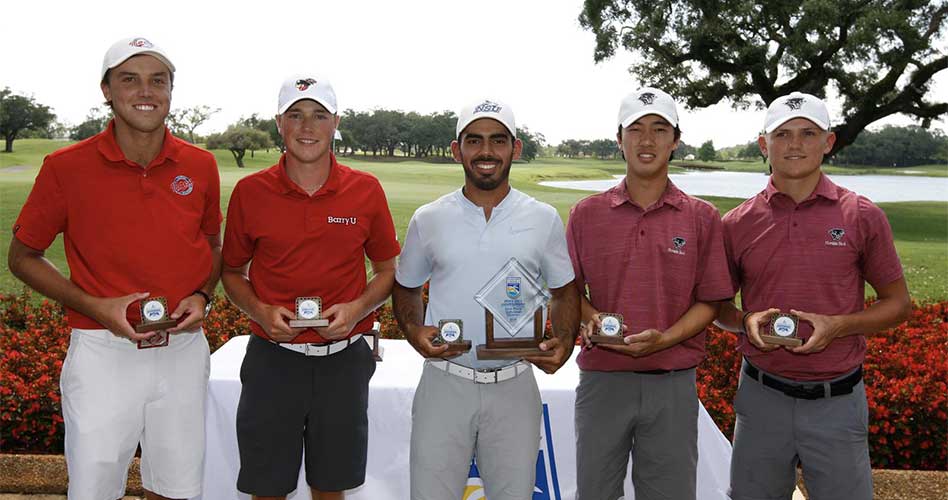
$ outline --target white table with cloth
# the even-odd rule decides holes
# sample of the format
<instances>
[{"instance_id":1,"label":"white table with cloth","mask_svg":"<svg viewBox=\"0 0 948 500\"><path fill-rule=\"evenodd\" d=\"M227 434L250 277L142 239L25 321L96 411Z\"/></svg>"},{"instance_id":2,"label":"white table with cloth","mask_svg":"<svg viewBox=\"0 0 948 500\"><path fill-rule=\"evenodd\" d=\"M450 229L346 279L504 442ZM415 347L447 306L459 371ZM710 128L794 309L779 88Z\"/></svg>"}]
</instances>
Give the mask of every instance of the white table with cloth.
<instances>
[{"instance_id":1,"label":"white table with cloth","mask_svg":"<svg viewBox=\"0 0 948 500\"><path fill-rule=\"evenodd\" d=\"M383 339L384 361L379 363L370 384L368 458L365 484L346 493L349 500L403 500L409 498L409 451L412 398L422 370L423 360L406 341ZM239 373L249 336L243 335L231 339L211 356L211 363L206 420L207 434L203 500L248 500L250 496L237 492L236 485L239 463L235 423L237 406L241 387ZM575 362L576 349L572 358L555 375L547 375L538 369L534 369L544 405L543 433L538 453L538 478L533 500L569 500L575 497L574 399L580 371ZM715 425L702 405L699 417L699 459L697 484L699 500L727 499L731 445ZM485 498L474 466L463 500L481 500ZM287 498L295 500L311 499L302 470L297 490ZM634 499L629 473L626 480L626 499Z\"/></svg>"}]
</instances>

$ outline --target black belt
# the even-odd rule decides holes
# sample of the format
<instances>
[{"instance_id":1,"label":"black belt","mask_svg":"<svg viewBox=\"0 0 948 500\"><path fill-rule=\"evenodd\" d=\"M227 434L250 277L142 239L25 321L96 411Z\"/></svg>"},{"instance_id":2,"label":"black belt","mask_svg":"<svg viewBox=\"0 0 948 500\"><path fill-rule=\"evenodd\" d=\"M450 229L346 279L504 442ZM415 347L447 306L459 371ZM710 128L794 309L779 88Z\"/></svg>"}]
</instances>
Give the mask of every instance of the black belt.
<instances>
[{"instance_id":1,"label":"black belt","mask_svg":"<svg viewBox=\"0 0 948 500\"><path fill-rule=\"evenodd\" d=\"M672 373L690 370L695 369L697 365L691 367L679 369L670 369L672 370L660 369L653 370L637 371L633 370L632 373L642 374L646 374L655 375Z\"/></svg>"},{"instance_id":2,"label":"black belt","mask_svg":"<svg viewBox=\"0 0 948 500\"><path fill-rule=\"evenodd\" d=\"M788 396L799 399L815 400L826 397L824 383L787 383L774 378L767 374L762 372L746 361L744 367L744 373L755 380ZM863 374L861 365L855 372L842 379L829 383L829 396L833 397L852 393L854 387L862 380Z\"/></svg>"}]
</instances>

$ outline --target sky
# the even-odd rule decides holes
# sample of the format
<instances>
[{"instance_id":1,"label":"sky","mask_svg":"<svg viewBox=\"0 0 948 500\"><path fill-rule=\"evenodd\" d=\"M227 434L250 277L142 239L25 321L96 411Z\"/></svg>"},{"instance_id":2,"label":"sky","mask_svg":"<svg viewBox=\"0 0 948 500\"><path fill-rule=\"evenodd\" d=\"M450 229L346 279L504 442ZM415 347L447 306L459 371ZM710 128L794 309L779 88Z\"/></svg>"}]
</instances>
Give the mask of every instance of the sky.
<instances>
[{"instance_id":1,"label":"sky","mask_svg":"<svg viewBox=\"0 0 948 500\"><path fill-rule=\"evenodd\" d=\"M196 132L207 135L249 115L273 116L280 84L288 76L307 72L332 81L341 109L367 110L382 108L427 113L458 109L470 102L487 98L504 101L514 109L518 123L543 134L553 146L565 139L613 138L620 99L641 85L627 70L634 56L625 51L600 64L593 63L594 37L577 23L583 0L482 0L474 1L428 0L376 1L361 0L233 2L168 0L142 3L111 0L84 1L7 1L0 19L0 46L5 48L0 71L0 84L52 107L60 121L75 126L103 99L98 85L103 55L110 45L123 37L142 36L166 50L176 67L172 108L206 105L222 110ZM762 111L736 111L723 102L706 109L678 109L684 141L695 146L711 139L718 148L755 140L764 118ZM932 88L935 95L948 96L948 71L940 72ZM916 123L908 117L897 116L872 125ZM933 126L948 130L944 117ZM830 100L831 115L840 108Z\"/></svg>"}]
</instances>

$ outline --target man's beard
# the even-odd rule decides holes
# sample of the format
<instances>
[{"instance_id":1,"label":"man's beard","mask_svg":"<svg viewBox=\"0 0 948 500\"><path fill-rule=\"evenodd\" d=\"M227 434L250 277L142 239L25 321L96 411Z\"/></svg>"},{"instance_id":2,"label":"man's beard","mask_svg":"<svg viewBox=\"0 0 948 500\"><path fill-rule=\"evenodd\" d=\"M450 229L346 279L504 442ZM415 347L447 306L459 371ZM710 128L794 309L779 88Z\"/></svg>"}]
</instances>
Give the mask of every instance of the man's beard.
<instances>
[{"instance_id":1,"label":"man's beard","mask_svg":"<svg viewBox=\"0 0 948 500\"><path fill-rule=\"evenodd\" d=\"M506 165L499 157L489 156L477 156L470 162L470 166L463 168L465 176L474 186L483 191L491 191L506 183L508 179L513 158L513 152L507 160ZM485 178L477 175L478 168L474 164L481 161L490 161L500 163L496 168L501 170L500 176L493 178Z\"/></svg>"}]
</instances>

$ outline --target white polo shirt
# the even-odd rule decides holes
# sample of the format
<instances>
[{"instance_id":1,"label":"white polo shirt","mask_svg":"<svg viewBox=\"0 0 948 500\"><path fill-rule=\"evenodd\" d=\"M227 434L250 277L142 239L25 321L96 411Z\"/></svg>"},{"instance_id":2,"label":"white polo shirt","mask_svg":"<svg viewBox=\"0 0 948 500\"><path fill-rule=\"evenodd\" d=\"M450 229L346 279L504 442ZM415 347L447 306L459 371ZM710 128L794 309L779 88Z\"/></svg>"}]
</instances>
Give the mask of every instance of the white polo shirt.
<instances>
[{"instance_id":1,"label":"white polo shirt","mask_svg":"<svg viewBox=\"0 0 948 500\"><path fill-rule=\"evenodd\" d=\"M575 278L568 252L562 220L553 207L512 188L510 192L493 210L489 221L485 219L484 210L467 199L459 189L417 209L410 222L396 271L396 279L403 287L416 288L430 280L429 300L424 323L436 327L440 319L461 319L463 323L463 336L474 343L470 351L451 359L455 363L477 369L494 368L510 364L516 360L476 360L476 346L486 342L484 309L473 297L511 258L516 258L537 281L553 289L563 287ZM517 333L517 337L532 337L533 325L532 319ZM509 335L495 319L494 332L496 340Z\"/></svg>"}]
</instances>

